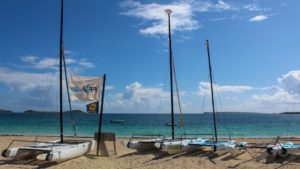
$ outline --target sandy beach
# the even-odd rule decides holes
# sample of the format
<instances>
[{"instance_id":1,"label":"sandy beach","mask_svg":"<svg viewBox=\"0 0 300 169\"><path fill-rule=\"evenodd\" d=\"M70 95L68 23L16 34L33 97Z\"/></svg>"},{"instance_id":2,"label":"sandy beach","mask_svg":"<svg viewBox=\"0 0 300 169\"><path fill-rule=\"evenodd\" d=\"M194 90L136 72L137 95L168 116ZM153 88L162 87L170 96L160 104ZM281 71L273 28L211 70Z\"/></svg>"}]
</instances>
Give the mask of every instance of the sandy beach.
<instances>
[{"instance_id":1,"label":"sandy beach","mask_svg":"<svg viewBox=\"0 0 300 169\"><path fill-rule=\"evenodd\" d=\"M291 155L285 159L279 159L268 163L258 162L251 156L256 156L260 150L256 149L247 150L250 152L242 151L240 155L234 158L229 154L217 156L211 153L205 152L198 152L190 154L183 153L174 155L167 155L161 152L156 151L141 153L137 153L134 151L127 148L121 144L122 141L126 141L126 139L117 139L117 156L113 156L113 147L111 143L107 143L108 150L110 150L111 157L100 157L95 155L95 152L91 152L90 154L74 159L59 163L51 163L44 161L26 160L28 161L17 161L1 157L0 168L7 169L7 168L18 169L42 168L61 169L116 169L172 169L176 168L181 169L197 169L201 168L210 169L237 168L249 169L252 168L267 168L271 169L275 168L288 169L295 169L300 167L300 155ZM0 149L1 151L7 147L12 140L35 140L35 136L0 136ZM267 142L272 139L239 139L236 141L263 142ZM37 138L39 141L46 140L57 140L57 137L49 137L41 136ZM14 145L20 145L23 143L16 143ZM85 140L90 138L81 138Z\"/></svg>"}]
</instances>

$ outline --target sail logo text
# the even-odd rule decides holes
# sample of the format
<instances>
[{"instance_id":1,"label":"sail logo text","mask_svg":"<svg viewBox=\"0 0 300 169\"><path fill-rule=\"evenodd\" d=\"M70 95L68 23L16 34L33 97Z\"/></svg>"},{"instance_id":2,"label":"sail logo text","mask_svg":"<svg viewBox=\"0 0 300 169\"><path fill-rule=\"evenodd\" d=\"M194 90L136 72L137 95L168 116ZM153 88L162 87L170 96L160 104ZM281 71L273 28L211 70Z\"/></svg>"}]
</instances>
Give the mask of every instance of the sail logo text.
<instances>
[{"instance_id":1,"label":"sail logo text","mask_svg":"<svg viewBox=\"0 0 300 169\"><path fill-rule=\"evenodd\" d=\"M76 93L81 92L89 93L93 92L97 92L97 87L90 86L88 83L87 85L80 87L78 86L69 88L72 90L72 91Z\"/></svg>"},{"instance_id":2,"label":"sail logo text","mask_svg":"<svg viewBox=\"0 0 300 169\"><path fill-rule=\"evenodd\" d=\"M89 85L83 86L82 90L87 93L92 92L97 92L97 87L93 87L88 84Z\"/></svg>"}]
</instances>

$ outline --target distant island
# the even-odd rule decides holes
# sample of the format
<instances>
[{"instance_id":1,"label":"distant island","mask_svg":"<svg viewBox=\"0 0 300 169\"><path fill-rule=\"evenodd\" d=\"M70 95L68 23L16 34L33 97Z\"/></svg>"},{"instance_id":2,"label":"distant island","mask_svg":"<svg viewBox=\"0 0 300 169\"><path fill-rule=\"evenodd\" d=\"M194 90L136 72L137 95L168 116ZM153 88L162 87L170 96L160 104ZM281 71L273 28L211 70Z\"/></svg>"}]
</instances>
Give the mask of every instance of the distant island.
<instances>
[{"instance_id":1,"label":"distant island","mask_svg":"<svg viewBox=\"0 0 300 169\"><path fill-rule=\"evenodd\" d=\"M283 113L279 113L282 114L300 114L300 112L281 112Z\"/></svg>"},{"instance_id":2,"label":"distant island","mask_svg":"<svg viewBox=\"0 0 300 169\"><path fill-rule=\"evenodd\" d=\"M257 114L260 112L232 112L234 111L230 112L226 112L216 111L216 113L229 114L244 114L242 113L247 114ZM213 112L203 112L203 114L210 114ZM260 114L262 114L261 112Z\"/></svg>"},{"instance_id":3,"label":"distant island","mask_svg":"<svg viewBox=\"0 0 300 169\"><path fill-rule=\"evenodd\" d=\"M0 109L0 113L14 113L12 111L3 109Z\"/></svg>"},{"instance_id":4,"label":"distant island","mask_svg":"<svg viewBox=\"0 0 300 169\"><path fill-rule=\"evenodd\" d=\"M23 112L26 114L57 114L60 112L50 111L41 111L31 110L27 110ZM66 111L63 113L71 113L71 112L79 114L83 113L87 113L80 110L73 110L71 111Z\"/></svg>"}]
</instances>

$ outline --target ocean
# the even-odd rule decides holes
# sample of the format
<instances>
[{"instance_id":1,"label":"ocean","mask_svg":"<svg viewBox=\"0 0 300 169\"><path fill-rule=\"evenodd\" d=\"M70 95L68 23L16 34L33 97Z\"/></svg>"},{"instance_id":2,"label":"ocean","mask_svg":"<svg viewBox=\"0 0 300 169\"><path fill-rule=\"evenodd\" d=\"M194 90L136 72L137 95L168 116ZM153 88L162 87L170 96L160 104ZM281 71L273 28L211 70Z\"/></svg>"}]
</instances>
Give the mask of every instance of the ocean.
<instances>
[{"instance_id":1,"label":"ocean","mask_svg":"<svg viewBox=\"0 0 300 169\"><path fill-rule=\"evenodd\" d=\"M272 114L250 113L218 113L217 118L217 127L218 135L222 137L253 137L257 138L264 137L287 136L300 136L300 115ZM171 117L169 114L104 114L103 119L103 126L102 131L109 132L115 132L118 136L125 137L129 137L133 134L159 134L169 136L171 135L171 126L164 125L169 122ZM0 113L0 135L59 135L60 128L59 125L59 114L46 114L41 113L35 114L13 113ZM184 114L184 128L180 128L179 115L175 114L175 120L177 124L175 128L175 134L178 136L185 133L189 134L212 133L213 129L212 113L207 113L203 114ZM84 136L93 136L98 129L99 116L96 114L75 114L76 126L77 135ZM65 114L64 119L64 133L69 136L73 135L72 121L70 114ZM123 123L110 123L110 120L123 120Z\"/></svg>"}]
</instances>

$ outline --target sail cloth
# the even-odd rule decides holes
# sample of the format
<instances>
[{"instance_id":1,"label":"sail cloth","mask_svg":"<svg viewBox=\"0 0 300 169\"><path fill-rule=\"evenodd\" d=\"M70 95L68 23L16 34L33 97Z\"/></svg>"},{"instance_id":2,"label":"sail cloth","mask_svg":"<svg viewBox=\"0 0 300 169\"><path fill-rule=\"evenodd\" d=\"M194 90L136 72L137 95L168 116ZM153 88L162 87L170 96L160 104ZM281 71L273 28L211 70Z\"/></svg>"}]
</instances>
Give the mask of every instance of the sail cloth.
<instances>
[{"instance_id":1,"label":"sail cloth","mask_svg":"<svg viewBox=\"0 0 300 169\"><path fill-rule=\"evenodd\" d=\"M94 77L80 76L76 76L72 75L69 79L69 83L70 97L72 101L79 101L94 102L98 102L99 100L100 93L101 91L100 86L102 86L103 80L103 78L101 77Z\"/></svg>"}]
</instances>

